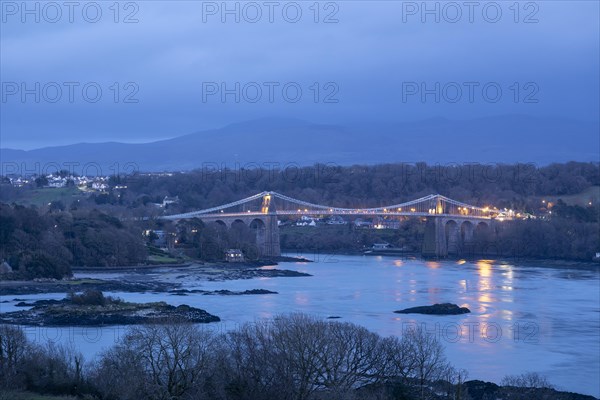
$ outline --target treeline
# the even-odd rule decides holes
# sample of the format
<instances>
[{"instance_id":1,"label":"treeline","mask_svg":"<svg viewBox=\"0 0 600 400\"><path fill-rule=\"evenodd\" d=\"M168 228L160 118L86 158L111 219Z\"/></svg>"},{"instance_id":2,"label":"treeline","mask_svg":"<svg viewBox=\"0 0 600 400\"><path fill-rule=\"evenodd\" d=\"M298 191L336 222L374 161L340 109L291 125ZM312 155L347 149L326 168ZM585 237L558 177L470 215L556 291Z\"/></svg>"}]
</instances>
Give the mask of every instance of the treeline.
<instances>
[{"instance_id":1,"label":"treeline","mask_svg":"<svg viewBox=\"0 0 600 400\"><path fill-rule=\"evenodd\" d=\"M262 191L276 191L301 200L340 207L374 207L398 203L434 193L438 193L471 204L484 206L488 204L534 213L540 208L539 200L531 196L555 196L577 194L593 185L600 185L600 167L598 163L583 163L571 162L540 167L530 164L505 165L491 164L428 165L424 163L344 167L326 164L304 167L288 166L282 169L255 167L217 170L215 166L185 173L174 173L167 176L132 175L127 177L115 178L114 184L127 185L128 197L124 200L113 198L114 205L119 201L141 204L161 200L165 196L179 196L180 202L176 211L200 209L237 200Z\"/></svg>"},{"instance_id":2,"label":"treeline","mask_svg":"<svg viewBox=\"0 0 600 400\"><path fill-rule=\"evenodd\" d=\"M162 213L163 209L154 207L152 203L161 203L165 196L179 196L179 202L170 206L174 212L194 210L234 201L262 191L275 191L306 201L341 207L375 207L398 203L434 193L439 193L457 200L480 206L491 205L533 213L540 209L539 196L564 196L578 194L592 186L600 186L600 163L590 163L570 162L539 167L533 164L516 164L512 165L467 163L463 164L429 165L425 163L343 167L331 164L319 164L308 167L298 167L294 165L248 164L229 169L212 164L198 170L165 174L135 174L110 177L109 182L110 192L92 194L87 201L80 200L77 204L61 204L68 208L99 207L109 209L114 213L123 213L142 216ZM5 182L1 182L0 200L10 203L19 197L19 192L36 189L35 184L25 188L13 188Z\"/></svg>"},{"instance_id":3,"label":"treeline","mask_svg":"<svg viewBox=\"0 0 600 400\"><path fill-rule=\"evenodd\" d=\"M38 277L59 278L70 275L72 266L108 266L135 265L146 260L146 248L139 230L128 227L116 218L95 210L77 210L65 211L57 209L41 211L34 207L4 204L0 203L0 259L5 260L13 269L12 278L20 278L29 279Z\"/></svg>"},{"instance_id":4,"label":"treeline","mask_svg":"<svg viewBox=\"0 0 600 400\"><path fill-rule=\"evenodd\" d=\"M504 221L497 229L475 230L472 242L467 244L459 243L451 251L451 255L467 259L478 258L483 256L512 259L554 259L590 261L600 249L600 227L598 222L585 222L556 215L546 219L531 219L515 221ZM399 229L371 230L351 226L353 225L312 227L284 227L280 230L281 246L286 250L301 253L344 253L361 251L375 243L388 242L391 246L409 253L420 253L423 245L425 223L414 219L409 219L401 223Z\"/></svg>"},{"instance_id":5,"label":"treeline","mask_svg":"<svg viewBox=\"0 0 600 400\"><path fill-rule=\"evenodd\" d=\"M554 217L547 220L530 220L510 222L494 236L479 243L476 242L475 253L516 259L527 258L560 259L590 261L600 249L600 226L598 222L583 222L561 217Z\"/></svg>"},{"instance_id":6,"label":"treeline","mask_svg":"<svg viewBox=\"0 0 600 400\"><path fill-rule=\"evenodd\" d=\"M162 324L132 327L113 347L106 350L96 359L86 362L81 354L71 347L49 343L44 347L31 343L19 327L0 326L0 389L6 392L22 390L41 393L74 395L90 399L120 400L157 399L271 400L354 399L447 399L476 400L488 398L522 400L534 398L545 399L588 399L592 397L556 392L544 378L536 374L506 377L504 381L509 387L501 388L493 384L474 381L466 382L467 373L451 366L445 357L443 347L436 337L417 327L405 331L402 337L383 337L355 324L320 320L300 313L278 317L271 321L248 323L227 333L215 333L210 328L172 321Z\"/></svg>"}]
</instances>

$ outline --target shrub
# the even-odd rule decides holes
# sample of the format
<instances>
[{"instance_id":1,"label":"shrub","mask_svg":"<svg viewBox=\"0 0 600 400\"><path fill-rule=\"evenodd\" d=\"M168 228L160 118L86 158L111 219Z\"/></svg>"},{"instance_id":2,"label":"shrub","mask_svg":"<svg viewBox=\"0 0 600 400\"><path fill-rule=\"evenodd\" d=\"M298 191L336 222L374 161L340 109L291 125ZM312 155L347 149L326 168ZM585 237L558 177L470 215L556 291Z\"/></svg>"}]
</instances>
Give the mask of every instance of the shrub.
<instances>
[{"instance_id":1,"label":"shrub","mask_svg":"<svg viewBox=\"0 0 600 400\"><path fill-rule=\"evenodd\" d=\"M72 303L79 305L98 305L103 306L107 304L110 298L105 297L101 291L92 289L85 289L82 294L77 294L73 292L69 293L68 298Z\"/></svg>"}]
</instances>

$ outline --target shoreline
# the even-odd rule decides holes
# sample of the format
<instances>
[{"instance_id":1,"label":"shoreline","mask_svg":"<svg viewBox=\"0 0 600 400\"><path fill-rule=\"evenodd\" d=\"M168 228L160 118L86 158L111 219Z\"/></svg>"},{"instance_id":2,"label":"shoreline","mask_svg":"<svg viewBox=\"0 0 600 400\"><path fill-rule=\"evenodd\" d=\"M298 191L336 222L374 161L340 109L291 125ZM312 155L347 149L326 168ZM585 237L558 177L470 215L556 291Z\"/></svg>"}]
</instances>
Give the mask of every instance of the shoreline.
<instances>
[{"instance_id":1,"label":"shoreline","mask_svg":"<svg viewBox=\"0 0 600 400\"><path fill-rule=\"evenodd\" d=\"M299 257L280 256L275 258L267 259L250 260L241 262L233 262L219 261L213 262L198 260L190 260L185 262L179 263L153 264L149 264L126 266L118 266L110 267L94 266L90 267L84 266L79 266L71 267L72 272L89 272L120 271L150 270L154 269L167 268L177 269L195 266L215 267L242 268L254 268L266 266L277 265L281 262L311 262L310 260Z\"/></svg>"},{"instance_id":2,"label":"shoreline","mask_svg":"<svg viewBox=\"0 0 600 400\"><path fill-rule=\"evenodd\" d=\"M196 264L154 267L122 267L109 269L97 268L90 268L76 269L73 277L60 280L6 280L0 281L0 297L38 294L79 292L88 289L98 290L104 292L122 292L139 293L146 292L167 293L177 290L184 289L184 284L191 279L201 282L264 278L289 277L305 277L313 275L286 269L270 268L263 269L264 266L276 266L278 262L266 261L261 262ZM117 274L117 277L105 276L108 274ZM157 275L157 271L165 272Z\"/></svg>"}]
</instances>

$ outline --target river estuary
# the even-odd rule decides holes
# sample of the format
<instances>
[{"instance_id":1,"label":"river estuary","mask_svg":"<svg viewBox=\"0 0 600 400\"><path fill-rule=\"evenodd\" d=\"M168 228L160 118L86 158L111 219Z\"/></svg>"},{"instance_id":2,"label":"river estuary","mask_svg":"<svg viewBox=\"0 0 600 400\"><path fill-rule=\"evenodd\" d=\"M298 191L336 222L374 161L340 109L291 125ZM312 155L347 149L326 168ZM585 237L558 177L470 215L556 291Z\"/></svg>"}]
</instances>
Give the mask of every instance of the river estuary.
<instances>
[{"instance_id":1,"label":"river estuary","mask_svg":"<svg viewBox=\"0 0 600 400\"><path fill-rule=\"evenodd\" d=\"M415 324L420 324L442 341L446 348L446 355L454 366L469 371L469 379L481 379L499 383L504 375L535 371L547 376L558 389L600 396L600 273L598 268L580 268L522 262L512 263L490 260L437 262L386 256L306 256L315 262L305 263L281 263L277 268L310 273L312 277L286 277L215 281L199 280L192 275L176 274L156 270L146 276L181 283L187 289L244 291L248 289L268 289L279 294L232 296L192 294L181 296L165 293L107 293L134 302L166 301L173 305L186 304L204 309L221 318L222 322L206 325L217 331L235 328L238 324L272 317L280 313L299 312L360 324L382 335L398 335ZM73 343L90 358L111 344L126 331L126 327L84 328L27 328L28 337L42 341L50 339ZM446 316L394 314L393 310L445 302L455 303L471 310L470 314ZM17 311L13 297L30 300L63 298L64 294L4 296L1 312ZM120 279L124 273L96 274L80 273L75 276Z\"/></svg>"}]
</instances>

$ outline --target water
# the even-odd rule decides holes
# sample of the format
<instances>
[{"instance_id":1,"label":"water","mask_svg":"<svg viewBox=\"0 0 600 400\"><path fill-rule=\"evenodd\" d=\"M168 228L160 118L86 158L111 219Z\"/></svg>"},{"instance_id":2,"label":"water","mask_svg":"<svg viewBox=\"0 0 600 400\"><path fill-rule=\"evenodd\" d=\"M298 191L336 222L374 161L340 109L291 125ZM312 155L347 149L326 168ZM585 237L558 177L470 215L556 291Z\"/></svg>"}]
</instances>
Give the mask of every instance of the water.
<instances>
[{"instance_id":1,"label":"water","mask_svg":"<svg viewBox=\"0 0 600 400\"><path fill-rule=\"evenodd\" d=\"M144 302L164 300L175 305L186 304L205 309L221 318L222 323L209 325L213 330L224 331L244 323L272 317L277 314L298 311L322 317L337 316L338 320L360 324L382 335L402 335L403 331L419 323L445 344L447 356L454 366L469 370L469 378L499 382L504 375L535 371L546 375L559 389L600 396L600 271L540 267L535 265L498 263L488 259L475 262L429 262L388 257L344 256L321 256L315 263L285 263L278 267L312 274L312 277L274 278L213 282L195 280L192 275L181 279L187 289L219 290L224 289L235 291L259 288L276 291L280 294L235 296L199 295L178 296L162 293L111 293L128 301ZM27 328L28 335L37 340L51 339L72 342L90 357L114 343L126 331L126 327L91 328L71 327L67 328ZM393 310L450 301L470 309L470 314L443 316L394 314ZM62 295L13 296L23 299L58 298ZM3 312L15 310L13 303L0 304ZM167 273L165 279L175 279Z\"/></svg>"}]
</instances>

